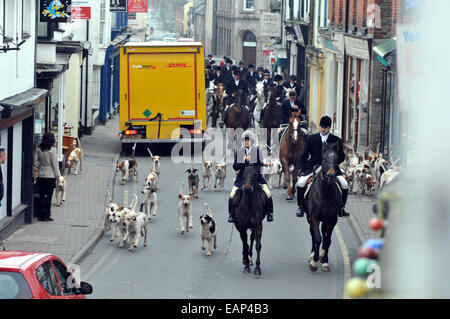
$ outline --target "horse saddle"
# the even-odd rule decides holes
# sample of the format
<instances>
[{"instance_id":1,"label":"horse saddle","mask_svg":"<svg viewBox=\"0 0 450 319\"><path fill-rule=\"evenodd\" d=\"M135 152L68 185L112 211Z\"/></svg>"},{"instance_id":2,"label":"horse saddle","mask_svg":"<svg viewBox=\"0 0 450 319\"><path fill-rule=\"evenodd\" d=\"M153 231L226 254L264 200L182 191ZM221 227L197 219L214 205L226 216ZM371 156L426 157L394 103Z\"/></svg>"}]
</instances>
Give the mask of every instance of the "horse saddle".
<instances>
[{"instance_id":1,"label":"horse saddle","mask_svg":"<svg viewBox=\"0 0 450 319\"><path fill-rule=\"evenodd\" d=\"M307 188L304 194L304 198L306 199L310 189L312 185L314 180L320 175L316 174L307 179ZM337 181L335 181L335 183L342 197L342 191L340 183Z\"/></svg>"},{"instance_id":2,"label":"horse saddle","mask_svg":"<svg viewBox=\"0 0 450 319\"><path fill-rule=\"evenodd\" d=\"M232 205L234 207L238 206L241 198L244 187L241 187L236 190L235 195L233 199ZM264 203L267 199L267 198L261 186L257 185L256 189L258 193L264 200Z\"/></svg>"}]
</instances>

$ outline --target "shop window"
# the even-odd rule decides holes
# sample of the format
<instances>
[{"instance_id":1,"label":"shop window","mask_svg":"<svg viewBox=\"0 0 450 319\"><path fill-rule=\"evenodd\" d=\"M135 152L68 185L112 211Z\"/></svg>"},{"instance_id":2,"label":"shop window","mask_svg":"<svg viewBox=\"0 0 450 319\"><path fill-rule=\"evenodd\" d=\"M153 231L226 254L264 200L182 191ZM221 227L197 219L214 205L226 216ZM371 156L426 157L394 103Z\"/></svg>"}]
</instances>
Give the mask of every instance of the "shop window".
<instances>
[{"instance_id":1,"label":"shop window","mask_svg":"<svg viewBox=\"0 0 450 319\"><path fill-rule=\"evenodd\" d=\"M253 11L254 9L254 0L244 0L244 10L247 11Z\"/></svg>"}]
</instances>

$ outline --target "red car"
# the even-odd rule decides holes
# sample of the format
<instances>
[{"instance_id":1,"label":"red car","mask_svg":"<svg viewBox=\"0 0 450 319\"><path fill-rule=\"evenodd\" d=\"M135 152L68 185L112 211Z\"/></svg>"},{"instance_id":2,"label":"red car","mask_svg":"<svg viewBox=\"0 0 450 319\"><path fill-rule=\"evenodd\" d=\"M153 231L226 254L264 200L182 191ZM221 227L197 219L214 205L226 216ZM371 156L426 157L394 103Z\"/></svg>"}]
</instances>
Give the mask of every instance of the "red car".
<instances>
[{"instance_id":1,"label":"red car","mask_svg":"<svg viewBox=\"0 0 450 319\"><path fill-rule=\"evenodd\" d=\"M15 298L22 299L86 299L85 294L92 294L92 286L86 282L81 282L78 289L67 281L72 281L71 275L68 271L66 265L57 256L50 254L14 251L0 251L0 299L11 299Z\"/></svg>"}]
</instances>

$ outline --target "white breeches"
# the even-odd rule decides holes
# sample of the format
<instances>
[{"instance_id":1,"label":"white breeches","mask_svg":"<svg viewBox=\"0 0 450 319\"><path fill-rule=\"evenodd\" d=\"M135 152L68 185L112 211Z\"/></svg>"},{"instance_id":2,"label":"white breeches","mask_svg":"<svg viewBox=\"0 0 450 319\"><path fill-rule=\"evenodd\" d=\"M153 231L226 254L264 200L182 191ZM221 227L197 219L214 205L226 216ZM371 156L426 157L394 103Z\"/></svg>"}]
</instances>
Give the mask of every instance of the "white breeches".
<instances>
[{"instance_id":1,"label":"white breeches","mask_svg":"<svg viewBox=\"0 0 450 319\"><path fill-rule=\"evenodd\" d=\"M313 173L310 174L305 176L301 176L298 178L297 187L303 188L304 187L305 187L308 180L313 174ZM340 175L338 176L336 176L339 182L342 189L348 189L348 184L344 176ZM316 174L317 174L321 171L321 167L320 167L316 169Z\"/></svg>"},{"instance_id":2,"label":"white breeches","mask_svg":"<svg viewBox=\"0 0 450 319\"><path fill-rule=\"evenodd\" d=\"M268 199L269 198L271 197L271 194L267 185L268 184L259 184L262 189L265 193ZM230 196L231 200L233 197L234 199L235 193L239 188L235 186L233 186Z\"/></svg>"}]
</instances>

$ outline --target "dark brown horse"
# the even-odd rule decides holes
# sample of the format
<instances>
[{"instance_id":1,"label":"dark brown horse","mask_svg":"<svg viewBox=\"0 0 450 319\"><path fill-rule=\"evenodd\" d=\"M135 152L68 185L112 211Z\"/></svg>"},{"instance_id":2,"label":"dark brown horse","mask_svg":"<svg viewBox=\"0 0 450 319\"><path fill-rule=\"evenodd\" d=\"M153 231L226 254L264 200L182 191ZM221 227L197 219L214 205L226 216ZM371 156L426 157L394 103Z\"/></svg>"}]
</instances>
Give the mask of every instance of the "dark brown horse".
<instances>
[{"instance_id":1,"label":"dark brown horse","mask_svg":"<svg viewBox=\"0 0 450 319\"><path fill-rule=\"evenodd\" d=\"M297 173L299 164L299 160L305 146L306 140L301 131L301 120L299 117L298 113L292 112L288 128L281 139L280 144L280 161L281 161L287 187L287 200L293 200L295 192L297 180ZM290 172L291 165L293 166L293 170ZM291 175L292 173L292 187L291 184Z\"/></svg>"},{"instance_id":2,"label":"dark brown horse","mask_svg":"<svg viewBox=\"0 0 450 319\"><path fill-rule=\"evenodd\" d=\"M244 95L240 89L239 91L234 94L233 99L234 103L230 105L227 111L227 120L225 123L227 129L231 128L235 130L238 129L242 129L242 132L246 130L249 126L249 118L250 114L246 107L244 103L245 99ZM230 143L234 142L230 138ZM228 145L228 148L231 148L231 145ZM237 138L241 138L238 135ZM226 131L229 132L229 130Z\"/></svg>"},{"instance_id":3,"label":"dark brown horse","mask_svg":"<svg viewBox=\"0 0 450 319\"><path fill-rule=\"evenodd\" d=\"M271 139L271 128L280 128L281 118L281 113L280 108L281 108L276 99L276 87L272 87L269 91L268 98L268 103L264 109L264 113L262 121L262 127L267 129L267 145L272 146Z\"/></svg>"},{"instance_id":4,"label":"dark brown horse","mask_svg":"<svg viewBox=\"0 0 450 319\"><path fill-rule=\"evenodd\" d=\"M219 82L215 90L213 98L214 101L212 109L210 115L212 122L212 127L217 127L217 120L221 114L223 119L224 103L224 84Z\"/></svg>"}]
</instances>

